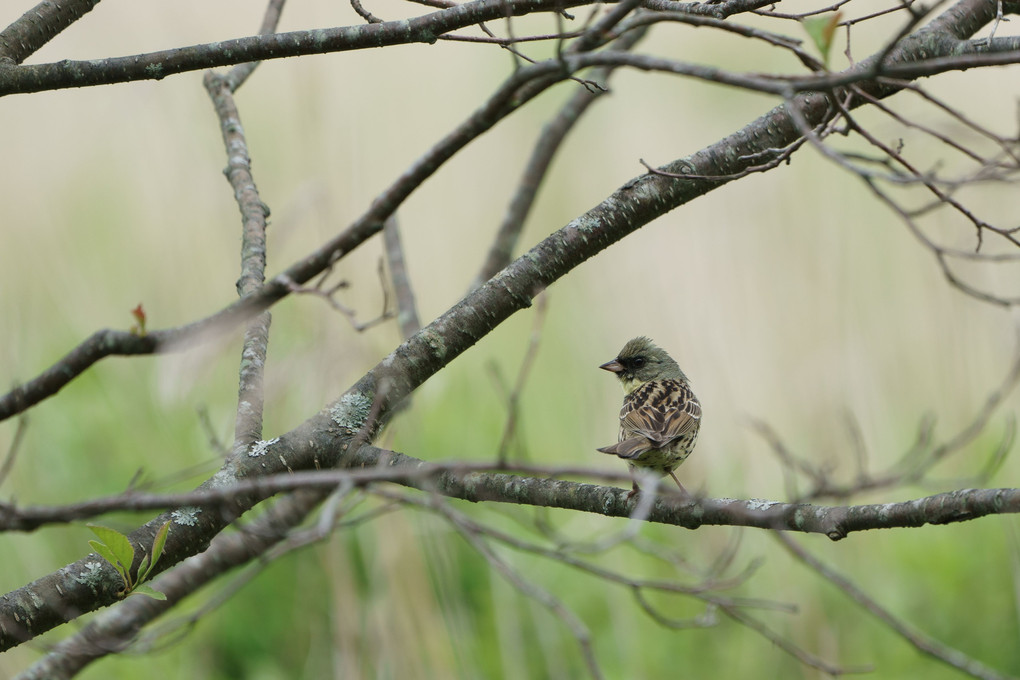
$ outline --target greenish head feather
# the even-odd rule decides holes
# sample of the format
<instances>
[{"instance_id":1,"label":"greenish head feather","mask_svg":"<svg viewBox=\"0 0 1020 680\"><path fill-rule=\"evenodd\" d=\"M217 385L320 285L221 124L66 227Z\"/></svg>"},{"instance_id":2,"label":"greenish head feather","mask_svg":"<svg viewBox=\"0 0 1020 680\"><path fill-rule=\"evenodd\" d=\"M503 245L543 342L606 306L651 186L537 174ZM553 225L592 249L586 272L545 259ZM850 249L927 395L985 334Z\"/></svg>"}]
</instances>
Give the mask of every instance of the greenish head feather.
<instances>
[{"instance_id":1,"label":"greenish head feather","mask_svg":"<svg viewBox=\"0 0 1020 680\"><path fill-rule=\"evenodd\" d=\"M688 382L687 378L676 362L662 349L657 346L648 338L643 336L629 340L615 359L601 366L601 368L616 373L627 393L647 382L654 380L674 379Z\"/></svg>"}]
</instances>

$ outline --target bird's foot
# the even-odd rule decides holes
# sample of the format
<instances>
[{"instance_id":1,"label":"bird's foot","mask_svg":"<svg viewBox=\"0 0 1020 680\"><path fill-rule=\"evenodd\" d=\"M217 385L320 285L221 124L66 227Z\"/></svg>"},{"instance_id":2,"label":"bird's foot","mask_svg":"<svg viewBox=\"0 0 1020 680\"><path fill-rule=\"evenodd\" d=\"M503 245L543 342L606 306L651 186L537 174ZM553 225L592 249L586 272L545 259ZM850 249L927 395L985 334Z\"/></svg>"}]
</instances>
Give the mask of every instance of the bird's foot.
<instances>
[{"instance_id":1,"label":"bird's foot","mask_svg":"<svg viewBox=\"0 0 1020 680\"><path fill-rule=\"evenodd\" d=\"M629 501L636 495L640 492L640 489L636 482L632 482L632 489L627 495L625 501Z\"/></svg>"},{"instance_id":2,"label":"bird's foot","mask_svg":"<svg viewBox=\"0 0 1020 680\"><path fill-rule=\"evenodd\" d=\"M679 488L682 497L687 498L691 497L691 495L681 483L674 473L669 470L669 474L675 482Z\"/></svg>"}]
</instances>

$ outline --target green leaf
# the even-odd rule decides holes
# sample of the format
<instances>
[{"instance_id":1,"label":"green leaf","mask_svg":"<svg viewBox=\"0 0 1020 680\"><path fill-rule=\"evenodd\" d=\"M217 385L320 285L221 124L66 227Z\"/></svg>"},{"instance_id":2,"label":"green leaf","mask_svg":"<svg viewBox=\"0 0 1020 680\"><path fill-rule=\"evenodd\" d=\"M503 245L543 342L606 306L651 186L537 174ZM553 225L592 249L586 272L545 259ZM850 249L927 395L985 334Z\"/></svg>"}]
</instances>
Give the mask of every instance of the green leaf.
<instances>
[{"instance_id":1,"label":"green leaf","mask_svg":"<svg viewBox=\"0 0 1020 680\"><path fill-rule=\"evenodd\" d=\"M835 31L842 16L842 12L836 12L828 17L811 17L803 19L802 23L809 36L815 44L822 56L825 64L828 65L828 59Z\"/></svg>"},{"instance_id":2,"label":"green leaf","mask_svg":"<svg viewBox=\"0 0 1020 680\"><path fill-rule=\"evenodd\" d=\"M145 581L148 574L151 568L149 555L145 555L141 561L137 573L137 583L140 584Z\"/></svg>"},{"instance_id":3,"label":"green leaf","mask_svg":"<svg viewBox=\"0 0 1020 680\"><path fill-rule=\"evenodd\" d=\"M146 555L143 559L138 571L138 584L147 580L153 568L163 552L167 538L170 521L168 520L158 529L154 539L150 562L150 555Z\"/></svg>"},{"instance_id":4,"label":"green leaf","mask_svg":"<svg viewBox=\"0 0 1020 680\"><path fill-rule=\"evenodd\" d=\"M95 552L96 552L115 568L126 585L128 584L128 577L126 567L120 563L115 554L111 551L109 547L98 541L90 540L89 544Z\"/></svg>"},{"instance_id":5,"label":"green leaf","mask_svg":"<svg viewBox=\"0 0 1020 680\"><path fill-rule=\"evenodd\" d=\"M116 560L120 562L126 570L130 569L133 562L135 553L133 547L127 537L115 530L98 525L88 524L88 528L101 539L113 554ZM108 557L104 554L100 552L109 561L116 566L116 562Z\"/></svg>"},{"instance_id":6,"label":"green leaf","mask_svg":"<svg viewBox=\"0 0 1020 680\"><path fill-rule=\"evenodd\" d=\"M136 593L143 594L158 600L166 600L167 598L165 594L145 584L138 584L132 591L132 593Z\"/></svg>"},{"instance_id":7,"label":"green leaf","mask_svg":"<svg viewBox=\"0 0 1020 680\"><path fill-rule=\"evenodd\" d=\"M169 527L171 522L168 519L160 528L157 532L154 540L152 552L152 565L154 566L159 559L163 552L168 536Z\"/></svg>"}]
</instances>

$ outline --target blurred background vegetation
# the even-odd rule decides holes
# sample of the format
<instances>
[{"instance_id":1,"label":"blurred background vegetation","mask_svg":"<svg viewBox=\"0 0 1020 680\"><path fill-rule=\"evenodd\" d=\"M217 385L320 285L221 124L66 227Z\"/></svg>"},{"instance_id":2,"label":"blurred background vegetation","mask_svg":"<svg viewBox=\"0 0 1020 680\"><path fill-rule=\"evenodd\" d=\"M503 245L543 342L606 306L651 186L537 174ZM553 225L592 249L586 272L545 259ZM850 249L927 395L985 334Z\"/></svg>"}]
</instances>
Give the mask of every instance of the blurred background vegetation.
<instances>
[{"instance_id":1,"label":"blurred background vegetation","mask_svg":"<svg viewBox=\"0 0 1020 680\"><path fill-rule=\"evenodd\" d=\"M767 421L792 450L852 481L855 421L871 467L879 470L909 448L926 413L937 417L936 437L947 438L971 420L1011 365L1017 342L1014 313L970 299L948 285L930 254L851 176L807 147L787 166L733 183L665 217L594 258L547 291L548 312L533 370L523 393L514 457L532 462L619 468L594 450L615 440L620 387L597 367L633 335L647 334L671 352L691 378L707 413L697 451L679 472L687 488L713 496L784 498L780 466L749 420ZM151 82L9 97L0 104L4 175L0 188L0 312L1 382L8 386L32 377L97 328L131 326L130 310L141 301L154 328L177 325L211 313L234 299L240 229L217 123L197 72ZM445 521L407 509L354 527L266 566L236 597L144 653L107 658L83 673L83 678L522 678L583 676L584 665L570 632L546 610L513 590ZM275 273L344 227L408 165L480 103L512 68L511 56L495 47L442 43L265 62L237 96L263 200L272 208L268 272ZM221 442L233 436L239 338L173 355L105 361L28 413L29 425L17 465L0 493L23 504L65 503L123 490L137 472L156 489L188 489L220 465L202 417ZM856 534L837 544L817 536L797 537L809 550L847 574L904 621L1004 672L1020 675L1018 522L1009 516L941 527ZM771 98L669 77L623 72L561 150L521 241L525 248L557 228L651 165L685 156L739 128L777 103ZM590 559L639 577L691 580L738 539L737 569L761 559L759 572L735 593L795 605L798 611L759 613L775 631L836 664L874 666L874 678L953 678L959 674L925 658L791 558L765 532L709 526L697 531L649 525L640 537L690 564L689 577L627 546ZM409 268L425 323L457 301L476 273L539 127L577 85L565 83L465 150L411 197L399 214ZM610 677L820 677L766 640L723 617L715 627L672 631L640 611L630 592L535 556L500 549L502 558L562 599L590 629L596 655ZM422 387L380 443L429 461L493 458L507 414L500 385L514 381L532 331L534 310L519 314ZM265 437L288 431L338 395L400 341L393 322L360 334L319 300L294 297L275 307L268 366ZM103 3L30 61L123 55L252 34L262 19L254 2ZM88 530L74 525L0 537L4 593L87 553ZM924 85L1006 135L1016 128L1017 70L999 68L942 76ZM786 56L692 29L672 28L645 45L658 54L737 69L796 69ZM478 520L534 539L536 516L573 541L590 541L622 529L623 521L525 508L456 506ZM977 442L933 474L944 482L857 497L856 502L897 501L955 488L954 480L975 473L997 445L1018 402L1014 395ZM365 320L379 313L378 239L338 265L351 286L341 299ZM294 3L285 9L280 31L359 22L345 3ZM77 623L0 656L0 677L11 677ZM966 271L969 280L1008 294L1020 281L1015 264ZM863 24L854 35L855 58L863 58L899 23L892 19ZM928 225L958 247L973 248L973 232L947 212ZM1002 187L971 195L987 210L1016 215L1017 192ZM682 619L703 613L703 604L676 596L654 598L662 613ZM884 142L916 141L889 118L861 113ZM1010 456L991 483L1015 487L1020 463ZM234 574L191 599L195 611L235 580ZM548 19L515 21L515 33L554 30ZM31 4L8 2L0 10L6 26ZM901 111L932 115L902 93L894 101ZM0 451L7 450L16 422L0 424ZM143 518L124 515L103 521L125 529ZM845 67L837 47L832 68Z\"/></svg>"}]
</instances>

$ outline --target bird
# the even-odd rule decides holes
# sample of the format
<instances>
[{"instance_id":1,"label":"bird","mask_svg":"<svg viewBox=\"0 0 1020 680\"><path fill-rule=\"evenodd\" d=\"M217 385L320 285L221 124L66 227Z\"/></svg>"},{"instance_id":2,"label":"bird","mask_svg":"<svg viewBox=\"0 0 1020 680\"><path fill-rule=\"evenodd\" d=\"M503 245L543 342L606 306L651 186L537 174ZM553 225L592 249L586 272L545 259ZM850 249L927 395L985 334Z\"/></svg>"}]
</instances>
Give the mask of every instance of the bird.
<instances>
[{"instance_id":1,"label":"bird","mask_svg":"<svg viewBox=\"0 0 1020 680\"><path fill-rule=\"evenodd\" d=\"M671 357L648 338L641 336L628 341L615 359L598 366L617 375L625 392L620 418L619 442L596 450L603 453L615 455L628 462L632 475L639 468L671 476L684 496L689 494L674 473L694 449L700 427L702 409L686 375ZM627 496L628 500L640 491L635 478L632 489Z\"/></svg>"}]
</instances>

